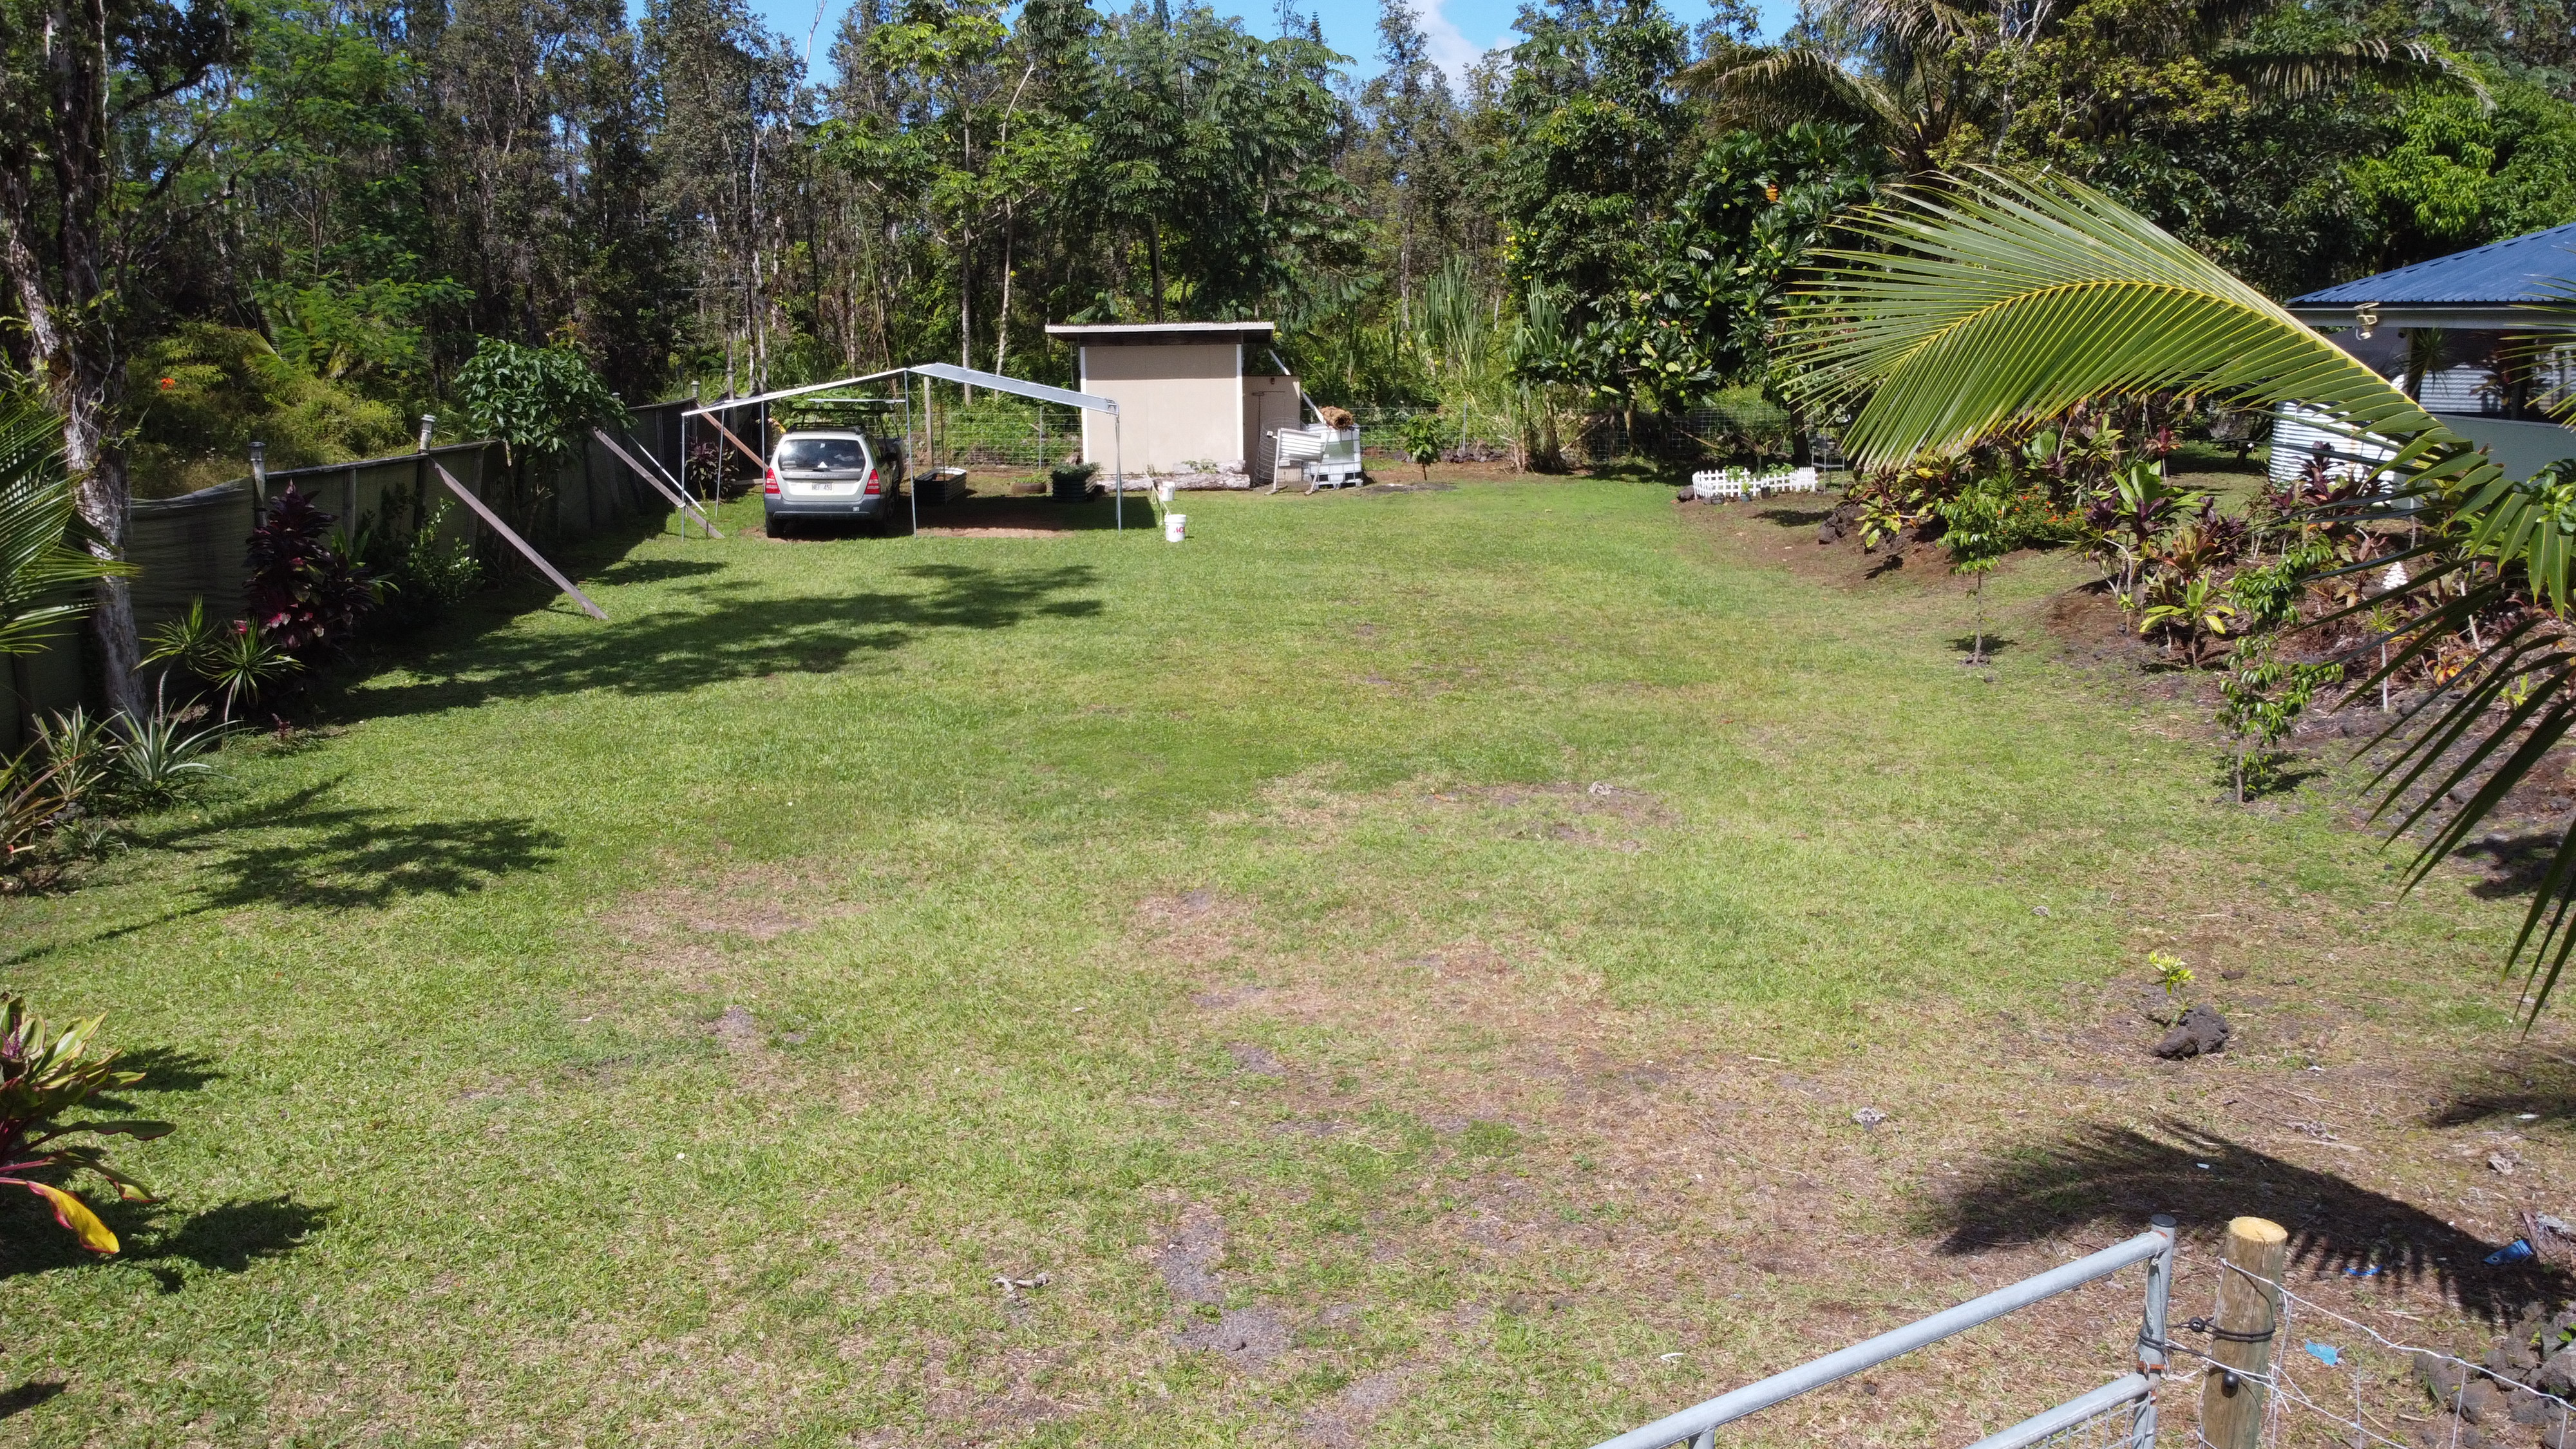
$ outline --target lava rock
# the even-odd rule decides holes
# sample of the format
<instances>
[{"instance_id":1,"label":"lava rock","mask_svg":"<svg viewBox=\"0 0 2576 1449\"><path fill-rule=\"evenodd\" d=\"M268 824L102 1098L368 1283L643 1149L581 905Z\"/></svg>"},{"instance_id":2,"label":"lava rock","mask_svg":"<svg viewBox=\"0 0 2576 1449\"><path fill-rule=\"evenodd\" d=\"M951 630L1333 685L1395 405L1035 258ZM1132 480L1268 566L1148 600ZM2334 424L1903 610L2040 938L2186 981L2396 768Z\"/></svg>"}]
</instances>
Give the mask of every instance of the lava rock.
<instances>
[{"instance_id":1,"label":"lava rock","mask_svg":"<svg viewBox=\"0 0 2576 1449\"><path fill-rule=\"evenodd\" d=\"M2170 1060L2213 1054L2222 1049L2232 1034L2232 1027L2215 1009L2205 1004L2192 1005L2156 1045L2153 1050L2159 1056Z\"/></svg>"},{"instance_id":2,"label":"lava rock","mask_svg":"<svg viewBox=\"0 0 2576 1449\"><path fill-rule=\"evenodd\" d=\"M2576 1348L2560 1349L2542 1364L2532 1382L2545 1392L2563 1397L2576 1397Z\"/></svg>"}]
</instances>

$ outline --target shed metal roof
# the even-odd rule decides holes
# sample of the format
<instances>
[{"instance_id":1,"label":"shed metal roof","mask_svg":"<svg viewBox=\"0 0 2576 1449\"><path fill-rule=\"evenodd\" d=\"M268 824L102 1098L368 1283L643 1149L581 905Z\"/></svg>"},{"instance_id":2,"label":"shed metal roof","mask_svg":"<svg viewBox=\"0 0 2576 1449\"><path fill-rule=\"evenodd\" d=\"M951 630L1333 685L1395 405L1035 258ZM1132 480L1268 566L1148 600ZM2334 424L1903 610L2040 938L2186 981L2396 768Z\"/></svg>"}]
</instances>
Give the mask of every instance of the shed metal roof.
<instances>
[{"instance_id":1,"label":"shed metal roof","mask_svg":"<svg viewBox=\"0 0 2576 1449\"><path fill-rule=\"evenodd\" d=\"M1049 324L1045 330L1049 335L1096 343L1211 342L1233 339L1267 339L1276 329L1270 321L1236 321L1121 324Z\"/></svg>"},{"instance_id":2,"label":"shed metal roof","mask_svg":"<svg viewBox=\"0 0 2576 1449\"><path fill-rule=\"evenodd\" d=\"M2366 304L2391 312L2461 313L2463 321L2480 320L2466 315L2534 304L2565 301L2576 283L2576 223L2532 233L2374 275L2293 298L2285 305L2307 320L2323 320L2310 314L2349 314ZM2405 319L2389 316L2389 325L2406 325Z\"/></svg>"}]
</instances>

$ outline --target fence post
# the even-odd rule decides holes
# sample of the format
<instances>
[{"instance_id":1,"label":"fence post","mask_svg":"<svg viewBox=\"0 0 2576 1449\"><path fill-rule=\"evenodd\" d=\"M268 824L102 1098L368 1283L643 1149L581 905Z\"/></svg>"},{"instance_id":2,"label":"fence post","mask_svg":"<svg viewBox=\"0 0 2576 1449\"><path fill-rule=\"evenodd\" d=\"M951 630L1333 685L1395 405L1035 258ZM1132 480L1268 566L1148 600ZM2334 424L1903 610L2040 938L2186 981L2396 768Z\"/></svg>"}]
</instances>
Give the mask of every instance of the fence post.
<instances>
[{"instance_id":1,"label":"fence post","mask_svg":"<svg viewBox=\"0 0 2576 1449\"><path fill-rule=\"evenodd\" d=\"M423 414L418 421L414 484L411 502L410 532L417 534L423 526L427 515L426 503L427 459L435 423L435 414Z\"/></svg>"},{"instance_id":2,"label":"fence post","mask_svg":"<svg viewBox=\"0 0 2576 1449\"><path fill-rule=\"evenodd\" d=\"M2138 1371L2150 1378L2150 1391L2133 1409L2129 1439L2130 1449L2154 1449L2157 1429L2157 1389L2169 1368L2168 1332L2170 1295L2176 1258L2177 1221L2171 1214L2153 1214L2149 1228L2166 1239L2162 1251L2148 1262L2141 1330L2138 1341Z\"/></svg>"},{"instance_id":3,"label":"fence post","mask_svg":"<svg viewBox=\"0 0 2576 1449\"><path fill-rule=\"evenodd\" d=\"M2279 1279L2286 1256L2286 1230L2271 1221L2248 1216L2230 1221L2222 1253L2217 1315L2211 1354L2214 1364L2204 1375L2201 1408L2201 1437L2213 1449L2259 1449L2279 1312Z\"/></svg>"}]
</instances>

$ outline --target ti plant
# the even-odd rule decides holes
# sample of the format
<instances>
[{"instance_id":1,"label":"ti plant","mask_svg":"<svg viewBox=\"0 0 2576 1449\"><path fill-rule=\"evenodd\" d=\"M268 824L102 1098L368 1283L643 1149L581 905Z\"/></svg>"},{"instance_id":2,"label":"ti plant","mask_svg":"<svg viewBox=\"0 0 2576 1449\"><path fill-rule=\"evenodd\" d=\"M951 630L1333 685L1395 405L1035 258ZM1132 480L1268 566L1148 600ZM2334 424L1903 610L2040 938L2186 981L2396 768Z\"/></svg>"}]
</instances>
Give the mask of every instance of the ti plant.
<instances>
[{"instance_id":1,"label":"ti plant","mask_svg":"<svg viewBox=\"0 0 2576 1449\"><path fill-rule=\"evenodd\" d=\"M79 1020L56 1036L42 1019L30 1015L23 996L0 994L0 1185L22 1186L49 1203L58 1223L94 1253L118 1252L118 1238L76 1194L43 1179L87 1171L107 1181L126 1202L156 1201L140 1184L106 1163L101 1144L70 1139L122 1135L148 1140L171 1132L170 1124L139 1120L60 1121L100 1090L129 1086L141 1080L141 1073L116 1070L117 1052L92 1052L90 1040L102 1018Z\"/></svg>"},{"instance_id":2,"label":"ti plant","mask_svg":"<svg viewBox=\"0 0 2576 1449\"><path fill-rule=\"evenodd\" d=\"M2204 575L2170 586L2161 597L2150 603L2141 616L2140 631L2142 635L2165 629L2177 635L2189 664L2196 668L2203 663L2214 640L2226 637L2238 611L2215 582Z\"/></svg>"}]
</instances>

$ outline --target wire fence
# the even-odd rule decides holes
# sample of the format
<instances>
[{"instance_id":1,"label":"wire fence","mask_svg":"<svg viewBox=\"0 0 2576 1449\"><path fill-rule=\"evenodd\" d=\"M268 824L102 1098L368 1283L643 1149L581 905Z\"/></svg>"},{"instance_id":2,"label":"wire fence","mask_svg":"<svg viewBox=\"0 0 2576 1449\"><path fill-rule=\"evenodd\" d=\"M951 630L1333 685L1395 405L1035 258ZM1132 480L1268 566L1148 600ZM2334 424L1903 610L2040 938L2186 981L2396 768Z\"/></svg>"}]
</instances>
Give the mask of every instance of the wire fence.
<instances>
[{"instance_id":1,"label":"wire fence","mask_svg":"<svg viewBox=\"0 0 2576 1449\"><path fill-rule=\"evenodd\" d=\"M1079 460L1082 448L1082 416L1079 409L1016 399L980 398L972 404L958 405L934 396L928 430L929 444L926 466L963 466L979 468L1036 470Z\"/></svg>"},{"instance_id":2,"label":"wire fence","mask_svg":"<svg viewBox=\"0 0 2576 1449\"><path fill-rule=\"evenodd\" d=\"M1634 459L1679 463L1728 462L1786 462L1793 453L1793 421L1787 411L1756 399L1733 399L1672 414L1586 414L1559 426L1564 452L1573 463L1596 466ZM1083 420L1077 409L1014 399L981 398L969 405L934 397L925 466L958 465L981 468L1037 470L1080 458ZM1370 405L1351 410L1371 456L1395 456L1407 423L1424 414L1439 414L1453 431L1442 455L1450 462L1498 462L1517 457L1518 441L1512 419L1484 410L1450 411L1427 407Z\"/></svg>"},{"instance_id":3,"label":"wire fence","mask_svg":"<svg viewBox=\"0 0 2576 1449\"><path fill-rule=\"evenodd\" d=\"M1786 410L1756 398L1734 398L1669 414L1592 413L1579 415L1558 428L1564 452L1571 461L1592 466L1639 458L1662 462L1785 461L1792 455L1796 426ZM1510 419L1490 413L1472 412L1454 422L1458 435L1445 454L1449 461L1496 461L1514 456L1517 442ZM1439 409L1406 406L1368 406L1352 411L1373 449L1392 450L1409 420Z\"/></svg>"},{"instance_id":4,"label":"wire fence","mask_svg":"<svg viewBox=\"0 0 2576 1449\"><path fill-rule=\"evenodd\" d=\"M2220 1262L2221 1269L2247 1277L2278 1296L2267 1373L2237 1375L2267 1392L2260 1444L2269 1449L2486 1449L2537 1444L2544 1449L2576 1449L2576 1402L2512 1374L2514 1339L2480 1363L2391 1337L2364 1321L2252 1274L2236 1264ZM2566 1336L2552 1318L2535 1330L2546 1339ZM2213 1362L2209 1355L2177 1342L2175 1352ZM2537 1353L2548 1354L2560 1345L2543 1342ZM2198 1320L2179 1329L2204 1327Z\"/></svg>"}]
</instances>

